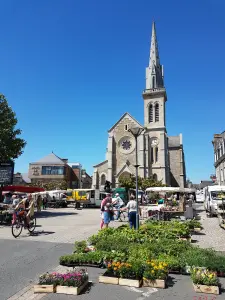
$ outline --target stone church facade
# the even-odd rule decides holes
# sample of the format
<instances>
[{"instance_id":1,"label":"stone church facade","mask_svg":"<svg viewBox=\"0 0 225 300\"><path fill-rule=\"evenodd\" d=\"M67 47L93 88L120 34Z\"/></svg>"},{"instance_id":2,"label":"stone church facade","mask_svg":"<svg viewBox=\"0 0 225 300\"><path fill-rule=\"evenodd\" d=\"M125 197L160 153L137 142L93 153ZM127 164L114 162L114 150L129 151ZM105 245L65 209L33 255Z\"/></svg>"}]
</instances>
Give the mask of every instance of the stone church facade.
<instances>
[{"instance_id":1,"label":"stone church facade","mask_svg":"<svg viewBox=\"0 0 225 300\"><path fill-rule=\"evenodd\" d=\"M110 181L113 187L118 187L120 176L127 177L135 173L135 151L137 146L138 154L139 175L144 178L152 177L157 180L162 180L163 183L174 187L185 187L186 179L186 175L184 153L183 147L182 134L175 136L168 136L166 128L166 120L165 116L167 96L164 81L163 67L160 63L155 26L153 22L149 64L146 70L146 86L142 95L144 102L144 126L134 119L129 113L125 113L113 127L108 130L108 143L107 147L106 160L94 166L93 183L93 188L99 189L103 188L106 180ZM133 127L144 128L137 141L136 145L134 137L129 131Z\"/></svg>"}]
</instances>

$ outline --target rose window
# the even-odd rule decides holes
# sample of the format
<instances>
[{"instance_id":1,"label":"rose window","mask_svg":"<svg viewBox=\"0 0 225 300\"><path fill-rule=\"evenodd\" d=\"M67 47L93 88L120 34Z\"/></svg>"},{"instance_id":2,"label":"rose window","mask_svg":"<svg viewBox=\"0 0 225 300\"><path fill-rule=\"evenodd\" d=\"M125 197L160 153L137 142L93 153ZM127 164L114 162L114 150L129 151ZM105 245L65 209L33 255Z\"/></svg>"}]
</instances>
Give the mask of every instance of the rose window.
<instances>
[{"instance_id":1,"label":"rose window","mask_svg":"<svg viewBox=\"0 0 225 300\"><path fill-rule=\"evenodd\" d=\"M124 150L130 150L130 149L132 145L130 141L128 140L124 140L121 145Z\"/></svg>"}]
</instances>

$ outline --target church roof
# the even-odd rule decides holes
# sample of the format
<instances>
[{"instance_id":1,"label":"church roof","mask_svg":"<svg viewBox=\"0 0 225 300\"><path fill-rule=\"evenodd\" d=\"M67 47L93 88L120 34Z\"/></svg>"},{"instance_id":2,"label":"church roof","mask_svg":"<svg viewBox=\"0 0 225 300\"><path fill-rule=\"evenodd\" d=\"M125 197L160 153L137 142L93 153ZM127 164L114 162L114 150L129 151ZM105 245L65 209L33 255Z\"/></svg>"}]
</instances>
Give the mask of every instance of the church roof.
<instances>
[{"instance_id":1,"label":"church roof","mask_svg":"<svg viewBox=\"0 0 225 300\"><path fill-rule=\"evenodd\" d=\"M35 164L51 164L64 165L66 164L63 160L53 153L50 154L44 157L36 162L32 163Z\"/></svg>"},{"instance_id":2,"label":"church roof","mask_svg":"<svg viewBox=\"0 0 225 300\"><path fill-rule=\"evenodd\" d=\"M105 164L106 163L108 163L108 160L106 160L98 164L93 166L94 167L98 167Z\"/></svg>"},{"instance_id":3,"label":"church roof","mask_svg":"<svg viewBox=\"0 0 225 300\"><path fill-rule=\"evenodd\" d=\"M181 147L182 145L180 140L180 136L169 136L168 139L168 144L169 148L172 147Z\"/></svg>"},{"instance_id":4,"label":"church roof","mask_svg":"<svg viewBox=\"0 0 225 300\"><path fill-rule=\"evenodd\" d=\"M136 124L142 128L144 127L134 118L127 112L125 113L121 116L121 118L107 131L110 132L121 122L121 120L127 116L133 120Z\"/></svg>"}]
</instances>

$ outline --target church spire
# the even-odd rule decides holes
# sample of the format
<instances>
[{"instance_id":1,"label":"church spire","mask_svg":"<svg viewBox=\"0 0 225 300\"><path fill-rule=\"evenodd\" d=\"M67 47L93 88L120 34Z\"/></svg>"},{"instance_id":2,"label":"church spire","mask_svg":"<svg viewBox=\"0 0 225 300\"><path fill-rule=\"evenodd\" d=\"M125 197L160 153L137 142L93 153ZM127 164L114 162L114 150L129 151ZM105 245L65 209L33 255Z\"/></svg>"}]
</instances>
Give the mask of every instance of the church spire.
<instances>
[{"instance_id":1,"label":"church spire","mask_svg":"<svg viewBox=\"0 0 225 300\"><path fill-rule=\"evenodd\" d=\"M149 65L146 70L146 89L155 89L164 88L163 71L163 67L160 63L158 47L156 32L155 23L154 21L152 25L152 30L151 45L150 52Z\"/></svg>"}]
</instances>

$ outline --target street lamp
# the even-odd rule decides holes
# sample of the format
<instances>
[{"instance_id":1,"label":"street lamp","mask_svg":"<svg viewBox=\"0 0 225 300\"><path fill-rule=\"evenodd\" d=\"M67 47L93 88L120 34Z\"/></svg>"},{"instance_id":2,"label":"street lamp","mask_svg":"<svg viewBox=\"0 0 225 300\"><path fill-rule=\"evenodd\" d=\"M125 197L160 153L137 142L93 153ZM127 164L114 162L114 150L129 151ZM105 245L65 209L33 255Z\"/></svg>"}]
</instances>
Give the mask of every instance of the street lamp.
<instances>
[{"instance_id":1,"label":"street lamp","mask_svg":"<svg viewBox=\"0 0 225 300\"><path fill-rule=\"evenodd\" d=\"M137 147L138 145L137 141L139 134L140 136L144 129L144 128L137 127L133 127L128 130L134 137L135 139L136 148L135 146L136 156L136 161L134 166L136 169L136 228L138 231L139 227L139 210L138 193L138 166L139 168L138 161L138 151Z\"/></svg>"}]
</instances>

